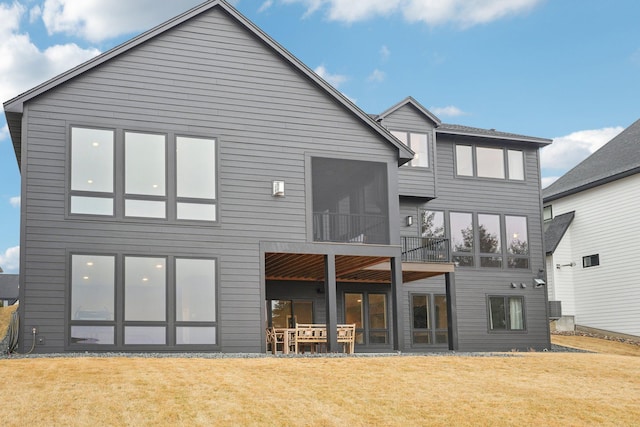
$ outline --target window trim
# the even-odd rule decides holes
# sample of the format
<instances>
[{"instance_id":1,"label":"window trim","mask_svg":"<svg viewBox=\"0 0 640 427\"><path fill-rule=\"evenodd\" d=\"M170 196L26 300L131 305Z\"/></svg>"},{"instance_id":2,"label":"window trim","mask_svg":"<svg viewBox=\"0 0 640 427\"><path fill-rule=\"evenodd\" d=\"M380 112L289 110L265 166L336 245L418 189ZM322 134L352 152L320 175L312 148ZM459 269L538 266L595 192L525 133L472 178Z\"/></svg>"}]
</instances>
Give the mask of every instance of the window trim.
<instances>
[{"instance_id":1,"label":"window trim","mask_svg":"<svg viewBox=\"0 0 640 427\"><path fill-rule=\"evenodd\" d=\"M524 334L528 332L528 325L526 319L527 318L526 311L526 299L524 295L486 294L487 322L487 331L491 334ZM504 298L505 316L505 329L496 329L492 328L491 315L491 299L496 299L499 298ZM510 324L510 310L508 310L510 299L521 299L522 317L522 329L511 329Z\"/></svg>"}]
</instances>

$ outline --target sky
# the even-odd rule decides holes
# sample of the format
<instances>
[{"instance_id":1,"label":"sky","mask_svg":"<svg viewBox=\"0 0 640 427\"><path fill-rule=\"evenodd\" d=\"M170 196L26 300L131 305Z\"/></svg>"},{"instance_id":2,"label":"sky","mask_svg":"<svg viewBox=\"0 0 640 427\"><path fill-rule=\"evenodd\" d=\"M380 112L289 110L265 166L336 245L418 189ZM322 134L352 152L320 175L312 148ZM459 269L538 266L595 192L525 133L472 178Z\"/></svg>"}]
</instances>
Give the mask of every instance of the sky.
<instances>
[{"instance_id":1,"label":"sky","mask_svg":"<svg viewBox=\"0 0 640 427\"><path fill-rule=\"evenodd\" d=\"M635 0L235 0L230 3L255 24L368 113L380 113L410 95L445 122L553 139L553 144L541 150L542 186L547 186L640 117L640 2ZM0 103L7 100L199 4L201 0L33 0L0 1ZM0 118L0 266L8 273L18 273L20 196L20 175L3 113Z\"/></svg>"}]
</instances>

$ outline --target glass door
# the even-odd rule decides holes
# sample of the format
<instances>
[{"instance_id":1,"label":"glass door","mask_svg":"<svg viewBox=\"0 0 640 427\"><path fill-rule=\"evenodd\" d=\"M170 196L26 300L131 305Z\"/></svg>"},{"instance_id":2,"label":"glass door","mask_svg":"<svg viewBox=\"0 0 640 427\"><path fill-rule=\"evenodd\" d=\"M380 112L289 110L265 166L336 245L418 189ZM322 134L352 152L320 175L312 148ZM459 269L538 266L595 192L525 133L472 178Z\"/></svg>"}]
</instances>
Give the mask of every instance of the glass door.
<instances>
[{"instance_id":1,"label":"glass door","mask_svg":"<svg viewBox=\"0 0 640 427\"><path fill-rule=\"evenodd\" d=\"M345 293L344 297L345 303L345 323L350 324L356 323L356 344L389 344L389 338L387 294L381 293Z\"/></svg>"},{"instance_id":2,"label":"glass door","mask_svg":"<svg viewBox=\"0 0 640 427\"><path fill-rule=\"evenodd\" d=\"M313 302L302 300L298 301L286 300L270 300L270 325L276 328L295 328L295 323L313 323Z\"/></svg>"}]
</instances>

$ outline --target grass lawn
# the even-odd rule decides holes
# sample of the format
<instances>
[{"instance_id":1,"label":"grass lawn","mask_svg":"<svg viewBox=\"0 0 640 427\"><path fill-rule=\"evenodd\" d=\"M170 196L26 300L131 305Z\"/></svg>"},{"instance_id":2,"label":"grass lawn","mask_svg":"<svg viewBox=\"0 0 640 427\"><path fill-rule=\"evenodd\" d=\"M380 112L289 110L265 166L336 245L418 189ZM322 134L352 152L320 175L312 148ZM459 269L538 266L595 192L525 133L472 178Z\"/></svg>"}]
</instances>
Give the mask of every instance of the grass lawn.
<instances>
[{"instance_id":1,"label":"grass lawn","mask_svg":"<svg viewBox=\"0 0 640 427\"><path fill-rule=\"evenodd\" d=\"M515 425L586 426L590 425L633 426L640 420L640 357L607 353L511 353L507 357L417 356L322 358L186 359L104 358L0 359L0 376L4 379L0 392L4 426L101 425L181 425L185 426L292 425L326 426L341 425L363 426L472 425L500 426Z\"/></svg>"}]
</instances>

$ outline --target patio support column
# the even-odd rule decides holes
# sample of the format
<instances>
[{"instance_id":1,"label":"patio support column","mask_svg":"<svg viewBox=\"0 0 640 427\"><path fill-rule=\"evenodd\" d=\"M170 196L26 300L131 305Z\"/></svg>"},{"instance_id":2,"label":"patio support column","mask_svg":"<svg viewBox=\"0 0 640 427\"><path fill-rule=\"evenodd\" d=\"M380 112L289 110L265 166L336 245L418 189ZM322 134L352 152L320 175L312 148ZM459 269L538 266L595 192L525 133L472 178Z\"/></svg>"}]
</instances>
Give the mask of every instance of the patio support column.
<instances>
[{"instance_id":1,"label":"patio support column","mask_svg":"<svg viewBox=\"0 0 640 427\"><path fill-rule=\"evenodd\" d=\"M448 336L449 350L458 350L457 320L455 290L455 281L453 277L453 273L445 273L446 301L447 299L447 318Z\"/></svg>"},{"instance_id":2,"label":"patio support column","mask_svg":"<svg viewBox=\"0 0 640 427\"><path fill-rule=\"evenodd\" d=\"M402 351L404 348L404 338L402 332L403 331L402 300L401 296L403 279L402 274L402 263L400 255L395 257L390 258L391 270L391 282L392 304L393 311L392 316L393 349L397 351Z\"/></svg>"},{"instance_id":3,"label":"patio support column","mask_svg":"<svg viewBox=\"0 0 640 427\"><path fill-rule=\"evenodd\" d=\"M335 254L324 255L325 261L325 283L326 321L327 345L327 352L334 352L338 351L337 332L337 294L336 277Z\"/></svg>"}]
</instances>

